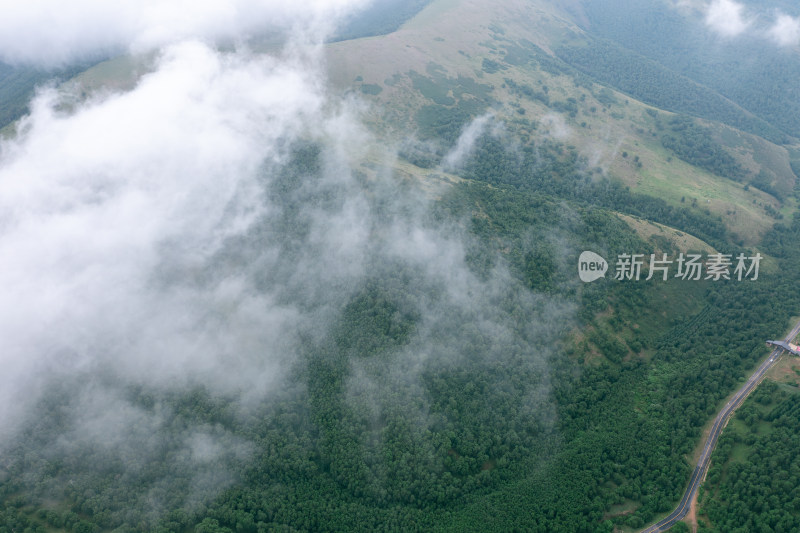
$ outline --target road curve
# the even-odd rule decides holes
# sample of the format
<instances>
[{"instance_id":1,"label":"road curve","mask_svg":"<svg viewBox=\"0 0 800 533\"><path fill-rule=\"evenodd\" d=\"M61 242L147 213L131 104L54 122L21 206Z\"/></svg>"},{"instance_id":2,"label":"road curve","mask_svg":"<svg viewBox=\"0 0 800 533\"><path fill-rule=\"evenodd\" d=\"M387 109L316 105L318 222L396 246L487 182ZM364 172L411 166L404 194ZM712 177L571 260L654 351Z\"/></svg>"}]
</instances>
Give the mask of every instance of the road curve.
<instances>
[{"instance_id":1,"label":"road curve","mask_svg":"<svg viewBox=\"0 0 800 533\"><path fill-rule=\"evenodd\" d=\"M642 533L655 533L667 531L685 516L709 466L711 456L720 435L729 418L745 399L757 386L766 373L777 361L783 350L782 348L775 348L770 355L758 368L719 413L716 418L703 448L700 459L692 474L687 488L680 502L675 510L662 520L642 531ZM798 322L786 338L786 342L790 342L800 331L800 322Z\"/></svg>"}]
</instances>

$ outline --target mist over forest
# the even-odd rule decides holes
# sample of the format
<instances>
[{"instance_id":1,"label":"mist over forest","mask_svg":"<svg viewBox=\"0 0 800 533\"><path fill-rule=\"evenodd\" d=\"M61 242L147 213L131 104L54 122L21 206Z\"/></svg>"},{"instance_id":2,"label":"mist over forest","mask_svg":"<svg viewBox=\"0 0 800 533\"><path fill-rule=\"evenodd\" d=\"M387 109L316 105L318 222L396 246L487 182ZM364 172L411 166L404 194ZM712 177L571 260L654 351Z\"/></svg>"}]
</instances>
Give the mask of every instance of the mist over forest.
<instances>
[{"instance_id":1,"label":"mist over forest","mask_svg":"<svg viewBox=\"0 0 800 533\"><path fill-rule=\"evenodd\" d=\"M721 407L768 355L763 340L785 337L797 316L800 132L794 73L800 73L800 13L792 3L764 0L557 2L318 0L290 5L276 1L70 3L41 1L0 7L0 532L513 531L637 531L666 517L683 497L707 429ZM800 365L786 353L725 428L693 514L672 531L790 531L800 526L793 488L798 466L784 445L800 436L790 417L800 396ZM758 279L653 279L651 256L764 256ZM587 284L578 277L578 256L587 249L609 261L606 276ZM626 253L646 258L640 280L618 276L616 260ZM769 450L777 450L779 475L755 478ZM745 491L739 479L752 479L756 489Z\"/></svg>"}]
</instances>

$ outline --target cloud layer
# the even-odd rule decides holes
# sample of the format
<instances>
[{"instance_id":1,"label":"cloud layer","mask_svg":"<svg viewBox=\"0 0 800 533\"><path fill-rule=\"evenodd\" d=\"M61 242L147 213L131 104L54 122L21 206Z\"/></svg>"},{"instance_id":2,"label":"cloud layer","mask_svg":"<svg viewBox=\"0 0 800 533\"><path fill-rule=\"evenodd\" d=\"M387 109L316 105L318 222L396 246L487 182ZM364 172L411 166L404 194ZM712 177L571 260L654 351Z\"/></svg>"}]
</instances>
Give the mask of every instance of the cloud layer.
<instances>
[{"instance_id":1,"label":"cloud layer","mask_svg":"<svg viewBox=\"0 0 800 533\"><path fill-rule=\"evenodd\" d=\"M188 486L200 502L232 480L230 465L247 459L255 447L227 428L174 417L175 398L199 388L243 420L276 403L267 400L302 397L309 361L343 348L351 338L371 337L351 324L337 337L345 309L374 286L398 301L395 314L414 316L414 332L388 357L364 358L357 343L344 356L353 358L345 388L383 416L390 412L417 423L412 431L427 447L435 424L420 377L423 370L456 368L464 361L512 371L526 378L515 385L527 404L514 416L550 428L554 417L549 405L547 361L556 338L569 324L573 308L529 291L500 264L478 276L466 261L470 240L456 223L432 222L426 197L391 174L392 153L378 147L360 121L361 104L330 93L323 72L320 24L361 2L253 3L244 1L195 5L172 2L115 5L85 1L51 24L54 31L23 37L25 29L47 27L48 2L24 5L0 21L0 52L3 58L47 64L119 47L155 51L152 67L129 90L84 96L79 87L40 90L13 139L0 141L0 399L0 452L22 449L65 465L66 477L121 462L113 491L147 486L129 500L131 507L151 505L150 489L162 495L165 508L178 508ZM266 22L290 33L285 49L272 55L253 54L241 45L222 52L210 41L261 29ZM487 114L468 127L447 162L458 166L481 133L498 126ZM180 459L159 471L165 448ZM55 494L66 479L49 479ZM377 440L383 429L377 424L370 431ZM46 474L25 472L28 480Z\"/></svg>"},{"instance_id":2,"label":"cloud layer","mask_svg":"<svg viewBox=\"0 0 800 533\"><path fill-rule=\"evenodd\" d=\"M230 237L243 233L269 206L259 179L264 169L280 163L285 145L302 135L325 128L325 100L314 72L305 71L302 64L270 58L218 54L201 43L187 42L166 49L154 73L145 76L134 90L83 104L73 113L64 113L65 97L50 89L35 100L32 114L21 123L19 139L3 144L0 162L0 257L0 283L4 288L0 327L4 371L0 390L4 421L12 418L9 410L59 372L93 371L109 365L134 380L179 385L218 371L222 358L230 371L212 380L224 387L226 375L239 387L247 376L266 384L276 358L262 355L253 360L253 346L271 346L278 353L293 313L254 291L245 272L231 271L222 279L200 282L209 263Z\"/></svg>"},{"instance_id":3,"label":"cloud layer","mask_svg":"<svg viewBox=\"0 0 800 533\"><path fill-rule=\"evenodd\" d=\"M353 147L367 144L357 117L357 107L329 96L325 80L315 27L305 26L292 35L283 53L259 56L240 50L221 52L201 39L183 39L161 47L151 68L130 90L85 97L77 87L41 90L16 128L17 137L0 141L0 368L0 451L21 445L16 439L38 419L54 423L32 434L41 441L35 452L62 459L80 475L109 465L80 462L76 457L118 458L128 465L147 465L149 455L169 444L183 446L182 461L161 485L166 494L177 480L191 477L196 499L206 498L232 479L223 466L247 456L249 447L218 427L169 427L174 417L160 400L152 411L132 402L130 391L144 388L162 398L199 387L216 397L235 398L240 410L291 389L284 380L300 359L300 339L326 332L332 316L364 271L364 251L369 235L368 210L350 171ZM326 146L320 171L287 196L285 179L293 150L304 144ZM118 483L139 486L135 471L127 471ZM68 51L77 55L96 46L89 39ZM304 228L302 239L293 243L289 236L298 225Z\"/></svg>"},{"instance_id":4,"label":"cloud layer","mask_svg":"<svg viewBox=\"0 0 800 533\"><path fill-rule=\"evenodd\" d=\"M773 25L768 31L768 35L779 45L784 47L797 46L800 42L800 19L781 13L779 13Z\"/></svg>"},{"instance_id":5,"label":"cloud layer","mask_svg":"<svg viewBox=\"0 0 800 533\"><path fill-rule=\"evenodd\" d=\"M744 17L743 13L744 7L732 0L713 0L709 6L706 13L706 24L716 32L725 37L734 37L746 31L750 24Z\"/></svg>"},{"instance_id":6,"label":"cloud layer","mask_svg":"<svg viewBox=\"0 0 800 533\"><path fill-rule=\"evenodd\" d=\"M753 12L748 13L745 5L734 0L713 0L704 7L705 15L704 21L706 26L722 37L730 38L748 35L771 41L781 47L788 47L800 45L800 18L793 17L777 10L769 14Z\"/></svg>"},{"instance_id":7,"label":"cloud layer","mask_svg":"<svg viewBox=\"0 0 800 533\"><path fill-rule=\"evenodd\" d=\"M101 0L79 0L65 4L56 0L35 0L28 2L0 0L0 60L7 62L57 66L85 58L131 50L137 52L150 50L187 39L202 39L212 41L223 39L239 39L255 33L293 28L308 31L311 27L318 35L332 29L331 24L339 17L366 4L371 0L311 0L303 2L285 2L277 0L204 0L193 2L182 0L123 0L112 2Z\"/></svg>"}]
</instances>

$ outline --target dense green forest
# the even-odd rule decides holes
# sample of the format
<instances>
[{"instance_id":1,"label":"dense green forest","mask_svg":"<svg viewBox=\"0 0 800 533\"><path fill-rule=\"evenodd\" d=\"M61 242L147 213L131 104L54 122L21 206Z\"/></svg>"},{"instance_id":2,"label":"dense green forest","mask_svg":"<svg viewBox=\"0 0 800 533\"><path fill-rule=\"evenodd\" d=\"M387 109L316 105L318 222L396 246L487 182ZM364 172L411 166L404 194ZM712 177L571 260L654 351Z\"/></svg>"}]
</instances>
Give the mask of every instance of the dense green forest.
<instances>
[{"instance_id":1,"label":"dense green forest","mask_svg":"<svg viewBox=\"0 0 800 533\"><path fill-rule=\"evenodd\" d=\"M789 137L769 122L751 114L715 91L683 75L668 69L655 61L608 40L596 40L584 46L567 46L557 49L558 56L566 62L599 81L649 104L670 111L692 115L721 122L742 130L761 136L773 142L780 143L788 141Z\"/></svg>"},{"instance_id":2,"label":"dense green forest","mask_svg":"<svg viewBox=\"0 0 800 533\"><path fill-rule=\"evenodd\" d=\"M454 228L468 220L467 259L487 307L466 308L450 304L444 279L429 278L412 264L375 256L370 276L354 292L330 290L326 298L346 297L338 319L321 338L308 338L285 393L244 417L235 413L235 399L218 397L203 388L166 394L155 390L127 389L125 400L146 411L168 413L158 429L166 440L140 445L153 450L147 462L136 468L102 447L86 449L79 457L53 454L46 444L61 432L69 432L70 382L51 392L41 406L40 422L22 436L3 461L9 481L2 486L4 527L41 531L53 527L69 531L138 530L215 532L288 530L394 530L415 527L437 530L611 531L615 524L639 528L677 501L691 470L684 458L721 401L764 353L762 339L782 330L797 290L787 227L770 234L769 249L789 266L754 283L705 283L687 291L676 281L664 285L615 281L580 287L570 266L581 249L595 249L611 257L624 252L648 253L654 249L607 209L624 207L702 234L733 251L719 222L701 213L666 208L663 204L584 177L569 150L557 145L536 147L550 157L534 170L522 162L512 166L506 153L487 139L467 174L472 180L451 189L426 216L427 224ZM298 146L294 160L270 186L286 209L267 215L242 243L234 243L219 261L239 261L266 235L281 240L284 269L303 255L310 221L302 206L311 202L323 209L337 209L343 198L334 185L302 186L319 178L322 154L317 146ZM208 476L226 476L222 493L195 493L196 476L180 451L190 428L203 427L230 450L206 465ZM665 291L674 298L687 297L696 311L666 324L656 316ZM362 184L372 191L372 208L388 222L407 215L366 181ZM411 356L424 346L442 353L419 366ZM283 284L280 269L260 273L263 287ZM498 268L507 268L511 278L499 288L491 285ZM623 503L635 512L617 516L608 510ZM303 293L300 287L285 286L285 297ZM164 513L154 512L147 502L157 498ZM573 337L574 326L587 331L582 341ZM422 329L432 305L437 318ZM353 380L355 368L370 380ZM606 309L615 310L609 318L597 318ZM385 390L376 397L369 382ZM133 446L142 429L132 428ZM416 379L397 379L398 372Z\"/></svg>"},{"instance_id":3,"label":"dense green forest","mask_svg":"<svg viewBox=\"0 0 800 533\"><path fill-rule=\"evenodd\" d=\"M714 245L724 246L727 238L726 228L719 217L695 208L675 207L658 198L634 193L618 182L597 176L587 165L574 148L548 139L528 143L519 150L509 150L500 139L487 135L480 139L469 163L465 167L463 175L489 183L509 185L521 191L536 191L556 197L593 205L653 220L686 231Z\"/></svg>"},{"instance_id":4,"label":"dense green forest","mask_svg":"<svg viewBox=\"0 0 800 533\"><path fill-rule=\"evenodd\" d=\"M406 21L411 18L427 5L432 0L382 0L371 5L367 9L360 11L344 22L331 40L336 41L388 34L396 30Z\"/></svg>"},{"instance_id":5,"label":"dense green forest","mask_svg":"<svg viewBox=\"0 0 800 533\"><path fill-rule=\"evenodd\" d=\"M700 497L702 511L711 522L710 531L732 531L739 532L759 530L793 531L800 527L800 517L797 513L797 489L800 472L796 451L800 439L799 396L797 386L765 381L738 411L734 421L726 429L712 458L712 464ZM780 224L768 237L770 246L782 259L797 262L800 258L796 243L800 236L800 218L796 217L789 225Z\"/></svg>"},{"instance_id":6,"label":"dense green forest","mask_svg":"<svg viewBox=\"0 0 800 533\"><path fill-rule=\"evenodd\" d=\"M677 115L668 120L665 129L661 136L662 145L672 151L680 158L693 165L707 170L722 177L742 181L749 175L724 148L713 140L713 135L710 129L698 125L691 117Z\"/></svg>"},{"instance_id":7,"label":"dense green forest","mask_svg":"<svg viewBox=\"0 0 800 533\"><path fill-rule=\"evenodd\" d=\"M800 103L794 82L800 73L800 58L794 53L758 36L757 30L733 39L719 38L705 26L702 14L680 9L665 1L641 2L634 0L612 0L605 2L580 2L593 41L586 47L566 47L557 53L564 59L601 80L635 97L662 108L720 121L776 142L800 135ZM776 2L747 2L764 15L775 12ZM783 2L783 12L793 13L797 7Z\"/></svg>"},{"instance_id":8,"label":"dense green forest","mask_svg":"<svg viewBox=\"0 0 800 533\"><path fill-rule=\"evenodd\" d=\"M800 441L800 396L798 387L765 382L737 412L735 423L730 424L718 446L701 497L702 510L711 522L711 527L704 523L702 530L740 532L766 530L788 532L797 530L800 526L797 486L800 481L800 467L796 451Z\"/></svg>"}]
</instances>

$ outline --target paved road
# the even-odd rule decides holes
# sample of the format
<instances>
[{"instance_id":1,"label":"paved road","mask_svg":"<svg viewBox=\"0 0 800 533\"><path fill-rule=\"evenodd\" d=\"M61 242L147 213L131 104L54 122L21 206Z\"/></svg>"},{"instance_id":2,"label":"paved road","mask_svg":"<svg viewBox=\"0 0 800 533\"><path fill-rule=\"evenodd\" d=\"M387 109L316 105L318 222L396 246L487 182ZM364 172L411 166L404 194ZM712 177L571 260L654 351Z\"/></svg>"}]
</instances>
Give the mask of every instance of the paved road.
<instances>
[{"instance_id":1,"label":"paved road","mask_svg":"<svg viewBox=\"0 0 800 533\"><path fill-rule=\"evenodd\" d=\"M725 406L717 416L705 444L699 461L691 476L688 487L676 509L666 517L657 523L643 530L642 533L654 533L667 531L686 515L709 466L711 456L723 428L734 411L742 404L745 399L757 386L768 370L778 360L783 349L775 348L770 355L758 368L748 380ZM786 342L791 341L800 331L800 322L798 322L786 338Z\"/></svg>"}]
</instances>

